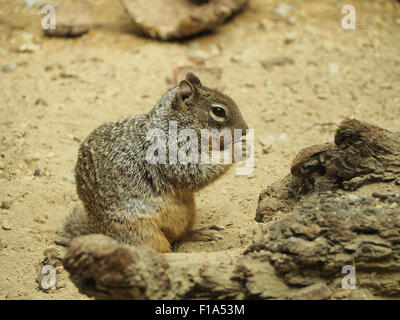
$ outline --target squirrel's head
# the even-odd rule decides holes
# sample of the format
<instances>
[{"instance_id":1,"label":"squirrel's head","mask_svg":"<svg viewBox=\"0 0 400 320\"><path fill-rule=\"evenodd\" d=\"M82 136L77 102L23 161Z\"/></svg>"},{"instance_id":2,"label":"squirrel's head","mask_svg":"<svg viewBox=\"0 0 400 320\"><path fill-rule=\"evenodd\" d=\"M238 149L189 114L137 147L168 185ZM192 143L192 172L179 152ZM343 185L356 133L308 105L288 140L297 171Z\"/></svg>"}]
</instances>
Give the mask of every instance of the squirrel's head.
<instances>
[{"instance_id":1,"label":"squirrel's head","mask_svg":"<svg viewBox=\"0 0 400 320\"><path fill-rule=\"evenodd\" d=\"M232 134L234 129L242 129L245 136L248 127L244 120L238 107L232 99L226 95L216 90L204 87L198 77L192 73L188 73L185 79L180 82L178 86L177 97L177 102L174 109L180 115L179 119L186 118L185 125L194 129L215 129L220 130L227 129L231 130ZM187 115L182 118L182 114Z\"/></svg>"}]
</instances>

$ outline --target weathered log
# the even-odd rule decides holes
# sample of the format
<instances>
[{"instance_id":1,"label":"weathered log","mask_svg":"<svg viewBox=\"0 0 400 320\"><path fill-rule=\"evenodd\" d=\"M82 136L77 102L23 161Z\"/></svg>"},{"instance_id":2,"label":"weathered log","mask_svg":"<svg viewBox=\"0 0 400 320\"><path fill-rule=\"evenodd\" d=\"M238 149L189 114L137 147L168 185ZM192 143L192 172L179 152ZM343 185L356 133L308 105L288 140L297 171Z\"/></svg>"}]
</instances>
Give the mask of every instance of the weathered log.
<instances>
[{"instance_id":1,"label":"weathered log","mask_svg":"<svg viewBox=\"0 0 400 320\"><path fill-rule=\"evenodd\" d=\"M338 187L348 190L355 190L366 184L377 182L383 182L400 181L400 133L394 133L367 123L352 119L346 119L339 124L333 144L328 143L307 148L301 151L292 163L291 171L292 175L300 179L304 192L331 190Z\"/></svg>"},{"instance_id":2,"label":"weathered log","mask_svg":"<svg viewBox=\"0 0 400 320\"><path fill-rule=\"evenodd\" d=\"M91 235L78 238L72 242L64 261L64 268L69 271L71 279L83 294L100 299L191 299L195 298L234 299L257 298L284 298L289 289L275 274L274 268L266 261L255 261L251 258L242 256L238 253L233 258L221 252L196 254L195 260L190 253L161 254L149 249L143 249L121 244L103 235Z\"/></svg>"},{"instance_id":3,"label":"weathered log","mask_svg":"<svg viewBox=\"0 0 400 320\"><path fill-rule=\"evenodd\" d=\"M349 191L353 191L367 184L382 182L393 182L400 185L400 133L394 133L367 123L352 119L345 119L339 126L336 132L334 143L326 143L305 148L292 160L291 173L282 180L273 184L260 194L255 220L259 222L270 222L277 212L290 212L302 195L314 192L324 192L341 188Z\"/></svg>"},{"instance_id":4,"label":"weathered log","mask_svg":"<svg viewBox=\"0 0 400 320\"><path fill-rule=\"evenodd\" d=\"M271 226L270 233L265 233L264 240L257 241L246 250L245 254L260 253L269 259L278 272L289 285L300 286L310 285L321 279L331 279L340 278L340 273L344 265L351 265L356 268L358 285L370 289L380 295L400 295L400 194L382 195L374 193L372 197L362 198L343 196L333 193L319 194L315 193L303 198L296 207L293 213L289 214Z\"/></svg>"}]
</instances>

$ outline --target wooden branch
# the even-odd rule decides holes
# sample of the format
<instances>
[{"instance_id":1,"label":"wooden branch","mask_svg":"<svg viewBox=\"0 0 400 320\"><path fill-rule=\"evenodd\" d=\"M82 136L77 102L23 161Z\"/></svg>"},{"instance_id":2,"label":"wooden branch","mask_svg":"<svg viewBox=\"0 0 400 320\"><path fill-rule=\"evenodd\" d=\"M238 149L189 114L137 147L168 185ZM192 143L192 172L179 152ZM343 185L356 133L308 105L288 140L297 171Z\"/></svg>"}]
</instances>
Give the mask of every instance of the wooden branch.
<instances>
[{"instance_id":1,"label":"wooden branch","mask_svg":"<svg viewBox=\"0 0 400 320\"><path fill-rule=\"evenodd\" d=\"M72 242L64 261L64 267L71 274L71 279L83 294L100 299L196 299L200 298L231 299L260 298L283 298L288 291L287 286L275 274L274 268L266 261L253 261L248 257L244 257L239 254L231 258L223 252L187 254L188 253L161 254L149 249L143 249L121 244L103 235L91 235L78 238Z\"/></svg>"},{"instance_id":2,"label":"wooden branch","mask_svg":"<svg viewBox=\"0 0 400 320\"><path fill-rule=\"evenodd\" d=\"M289 285L302 286L309 285L321 279L328 279L341 278L340 274L343 266L348 265L355 266L357 273L358 285L372 290L379 295L400 295L400 194L382 195L374 193L372 197L354 199L332 193L306 195L296 207L293 213L286 216L271 226L270 233L265 233L265 239L255 243L246 250L246 254L251 253L257 253L268 258L279 273ZM340 287L340 282L335 284Z\"/></svg>"},{"instance_id":3,"label":"wooden branch","mask_svg":"<svg viewBox=\"0 0 400 320\"><path fill-rule=\"evenodd\" d=\"M336 186L347 190L355 190L368 183L400 181L400 133L394 133L367 123L352 119L346 119L339 126L336 133L334 142L310 147L303 150L297 155L292 164L291 171L292 175L300 179L304 192L333 190Z\"/></svg>"},{"instance_id":4,"label":"wooden branch","mask_svg":"<svg viewBox=\"0 0 400 320\"><path fill-rule=\"evenodd\" d=\"M334 143L326 143L305 148L292 160L291 173L282 180L273 184L260 194L255 220L259 222L269 222L276 217L277 212L291 212L302 195L314 192L320 192L333 191L341 188L349 191L353 191L367 184L383 182L394 182L400 186L400 133L394 133L355 119L346 119L339 126L336 132Z\"/></svg>"}]
</instances>

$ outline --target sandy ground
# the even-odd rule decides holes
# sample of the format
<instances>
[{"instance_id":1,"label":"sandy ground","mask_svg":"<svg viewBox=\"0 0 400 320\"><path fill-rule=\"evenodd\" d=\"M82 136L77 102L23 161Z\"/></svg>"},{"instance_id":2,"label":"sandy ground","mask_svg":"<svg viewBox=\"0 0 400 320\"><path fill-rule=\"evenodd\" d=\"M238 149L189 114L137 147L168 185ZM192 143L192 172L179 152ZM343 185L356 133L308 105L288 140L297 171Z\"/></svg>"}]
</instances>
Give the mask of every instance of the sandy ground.
<instances>
[{"instance_id":1,"label":"sandy ground","mask_svg":"<svg viewBox=\"0 0 400 320\"><path fill-rule=\"evenodd\" d=\"M346 117L354 117L394 131L400 131L400 3L394 0L300 1L285 0L293 9L281 18L274 10L283 2L272 0L252 0L248 9L214 32L184 41L164 43L144 38L135 34L118 1L106 0L93 1L95 20L98 26L87 35L76 39L47 38L42 35L40 7L26 8L24 1L0 0L0 160L0 252L0 299L85 299L68 279L67 272L60 270L60 288L47 293L41 291L35 281L44 249L54 244L58 229L67 213L78 203L73 176L79 143L96 127L104 122L149 111L167 89L167 80L177 66L193 64L186 53L194 46L210 54L204 66L223 68L222 83L226 92L238 103L249 126L255 129L255 169L251 176L235 176L234 169L197 195L198 225L214 223L226 226L223 240L205 243L193 242L180 245L177 251L196 252L223 250L226 255L246 247L258 225L254 219L259 194L266 186L288 174L292 158L304 147L332 140L337 124ZM343 4L352 4L356 7L357 21L356 30L343 30L341 26L341 8ZM264 69L260 63L278 57L290 57L295 63ZM38 45L34 52L27 53L15 52L19 45L28 41ZM65 248L57 247L62 256Z\"/></svg>"}]
</instances>

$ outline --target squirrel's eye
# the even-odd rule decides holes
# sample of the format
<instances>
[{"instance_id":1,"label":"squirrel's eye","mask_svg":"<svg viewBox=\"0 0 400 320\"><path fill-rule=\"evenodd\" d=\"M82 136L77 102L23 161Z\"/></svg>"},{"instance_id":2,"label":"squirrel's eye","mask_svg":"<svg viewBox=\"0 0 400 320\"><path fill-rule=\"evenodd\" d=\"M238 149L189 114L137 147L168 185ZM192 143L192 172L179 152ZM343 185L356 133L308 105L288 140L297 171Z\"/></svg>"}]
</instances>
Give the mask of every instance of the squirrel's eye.
<instances>
[{"instance_id":1,"label":"squirrel's eye","mask_svg":"<svg viewBox=\"0 0 400 320\"><path fill-rule=\"evenodd\" d=\"M217 106L213 106L212 109L213 114L218 117L221 118L225 118L226 114L225 110L221 107Z\"/></svg>"}]
</instances>

